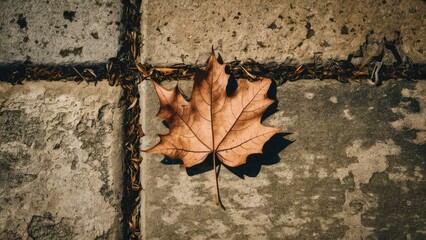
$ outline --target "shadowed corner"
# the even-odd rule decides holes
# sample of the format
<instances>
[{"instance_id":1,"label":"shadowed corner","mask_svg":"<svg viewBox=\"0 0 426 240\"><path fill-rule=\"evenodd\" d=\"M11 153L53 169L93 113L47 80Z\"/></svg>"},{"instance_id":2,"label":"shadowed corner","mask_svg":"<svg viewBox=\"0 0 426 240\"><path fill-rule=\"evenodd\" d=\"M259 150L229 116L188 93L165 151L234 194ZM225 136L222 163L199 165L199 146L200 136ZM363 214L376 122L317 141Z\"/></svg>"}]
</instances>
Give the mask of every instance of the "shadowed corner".
<instances>
[{"instance_id":1,"label":"shadowed corner","mask_svg":"<svg viewBox=\"0 0 426 240\"><path fill-rule=\"evenodd\" d=\"M236 167L231 167L224 165L228 170L244 180L245 175L251 177L256 177L259 173L261 169L262 165L270 165L277 164L280 160L279 153L283 150L288 146L294 142L284 138L284 137L293 133L277 133L268 141L265 144L263 148L263 154L254 154L249 156L246 163L240 166Z\"/></svg>"}]
</instances>

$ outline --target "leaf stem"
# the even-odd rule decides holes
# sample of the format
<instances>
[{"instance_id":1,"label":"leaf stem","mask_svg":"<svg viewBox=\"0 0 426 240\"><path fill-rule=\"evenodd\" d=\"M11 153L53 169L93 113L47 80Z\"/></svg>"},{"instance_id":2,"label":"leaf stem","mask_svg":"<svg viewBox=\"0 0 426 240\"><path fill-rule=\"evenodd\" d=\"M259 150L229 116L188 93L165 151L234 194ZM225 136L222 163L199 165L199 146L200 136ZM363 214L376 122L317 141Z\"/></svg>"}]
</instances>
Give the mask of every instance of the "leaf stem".
<instances>
[{"instance_id":1,"label":"leaf stem","mask_svg":"<svg viewBox=\"0 0 426 240\"><path fill-rule=\"evenodd\" d=\"M213 156L213 162L214 174L215 184L216 196L216 200L215 198L216 205L220 205L224 210L226 210L223 204L222 203L220 196L218 182L218 173L216 169L216 154L214 151Z\"/></svg>"},{"instance_id":2,"label":"leaf stem","mask_svg":"<svg viewBox=\"0 0 426 240\"><path fill-rule=\"evenodd\" d=\"M216 156L215 158L216 154L214 152L213 155L213 163L214 173L215 185L216 195L216 199L215 200L217 206L219 203L219 192L217 176L216 165Z\"/></svg>"}]
</instances>

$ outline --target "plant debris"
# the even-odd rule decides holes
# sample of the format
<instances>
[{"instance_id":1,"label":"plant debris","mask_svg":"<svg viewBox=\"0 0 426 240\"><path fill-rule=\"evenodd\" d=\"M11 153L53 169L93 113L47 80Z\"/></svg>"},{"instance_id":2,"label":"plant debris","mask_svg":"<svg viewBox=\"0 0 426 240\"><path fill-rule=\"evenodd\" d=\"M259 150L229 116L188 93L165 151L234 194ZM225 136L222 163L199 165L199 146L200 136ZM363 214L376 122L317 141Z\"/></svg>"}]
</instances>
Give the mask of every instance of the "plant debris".
<instances>
[{"instance_id":1,"label":"plant debris","mask_svg":"<svg viewBox=\"0 0 426 240\"><path fill-rule=\"evenodd\" d=\"M252 59L245 61L235 61L228 63L230 73L236 78L244 78L248 76L253 78L253 76L270 78L275 80L279 86L288 81L294 81L300 79L336 79L341 82L348 82L355 79L369 79L376 68L376 63L372 63L368 65L360 66L356 66L346 61L337 61L326 64L308 64L293 66L275 63L260 64ZM380 81L391 79L396 79L400 78L409 80L416 79L426 79L426 65L405 63L398 66L390 65L382 65L380 71L376 74L380 79ZM194 78L196 70L200 68L196 66L181 65L177 65L169 67L167 72L162 71L163 68L154 67L149 65L141 65L140 67L145 73L145 78L151 79L155 79L159 81L177 79L190 79Z\"/></svg>"},{"instance_id":2,"label":"plant debris","mask_svg":"<svg viewBox=\"0 0 426 240\"><path fill-rule=\"evenodd\" d=\"M126 101L126 107L124 125L124 129L126 133L126 137L124 145L125 150L124 165L125 169L124 178L124 191L122 203L122 208L124 217L123 222L123 238L134 240L141 239L140 220L141 215L140 210L140 192L142 189L140 178L140 165L142 158L140 155L140 139L143 135L142 127L139 121L141 109L139 103L140 96L138 90L138 84L143 80L143 76L138 68L140 43L140 14L141 0L124 0L122 23L125 27L121 34L121 46L118 54L116 58L111 58L105 66L106 70L105 76L111 86L120 86L123 88Z\"/></svg>"},{"instance_id":3,"label":"plant debris","mask_svg":"<svg viewBox=\"0 0 426 240\"><path fill-rule=\"evenodd\" d=\"M139 81L146 79L155 79L159 81L177 79L189 79L193 78L199 66L184 65L182 64L162 67L158 67L147 64L141 64L138 56L133 64L133 55L131 59L115 58L111 58L107 64L64 66L34 65L30 63L19 63L0 66L0 81L5 81L15 84L20 84L25 80L63 80L96 82L102 79L107 79L113 84L119 85L119 80L125 73L127 81L135 77ZM373 62L369 64L361 66L356 66L347 61L333 61L326 64L308 64L293 66L284 64L272 63L261 64L251 59L244 61L234 61L227 64L232 75L236 78L243 78L248 76L247 73L257 76L270 78L274 80L280 85L288 81L294 81L300 79L336 79L342 82L348 82L355 79L375 79L376 75L382 81L393 79L398 79L417 80L426 79L426 65L420 64L402 63L398 65L382 65L380 71L376 71L378 62ZM122 44L122 48L127 48L131 51L140 51L130 46L134 45ZM131 61L130 69L126 69L127 65L122 63L126 61ZM136 36L130 32L128 39L132 39Z\"/></svg>"},{"instance_id":4,"label":"plant debris","mask_svg":"<svg viewBox=\"0 0 426 240\"><path fill-rule=\"evenodd\" d=\"M105 64L75 65L54 66L52 65L37 65L28 62L24 63L17 63L0 66L0 74L3 78L0 79L0 81L6 81L15 84L22 84L26 80L46 80L55 81L60 80L75 81L79 82L83 81L96 83L96 82L106 78L106 69Z\"/></svg>"}]
</instances>

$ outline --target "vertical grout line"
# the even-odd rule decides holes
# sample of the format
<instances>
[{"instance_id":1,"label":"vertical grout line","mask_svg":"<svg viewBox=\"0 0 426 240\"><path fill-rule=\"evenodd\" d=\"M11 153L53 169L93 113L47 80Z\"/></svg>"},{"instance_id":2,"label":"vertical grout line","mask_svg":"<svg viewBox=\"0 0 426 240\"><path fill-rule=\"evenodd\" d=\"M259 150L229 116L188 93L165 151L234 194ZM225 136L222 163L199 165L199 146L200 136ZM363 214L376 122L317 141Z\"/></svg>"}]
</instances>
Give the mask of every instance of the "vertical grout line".
<instances>
[{"instance_id":1,"label":"vertical grout line","mask_svg":"<svg viewBox=\"0 0 426 240\"><path fill-rule=\"evenodd\" d=\"M146 59L147 53L147 48L142 37L142 36L146 36L147 29L147 25L145 24L140 24L141 42L141 56L140 56L142 65L143 64L147 64L147 57ZM143 22L147 22L147 16L145 8L149 4L149 0L144 0L141 4L141 23Z\"/></svg>"},{"instance_id":2,"label":"vertical grout line","mask_svg":"<svg viewBox=\"0 0 426 240\"><path fill-rule=\"evenodd\" d=\"M141 126L139 120L141 111L139 103L140 96L138 89L138 85L142 81L142 77L138 71L135 62L139 58L140 46L140 12L141 0L122 0L123 7L121 20L120 47L116 58L109 59L106 69L108 81L111 86L116 86L120 85L123 89L123 95L126 108L123 118L123 124L124 138L123 147L124 151L123 162L123 193L121 205L123 214L122 230L123 234L123 239L129 239L134 240L141 239L140 224L140 192L142 188L140 180L140 164L142 160L140 153L140 139L143 135Z\"/></svg>"}]
</instances>

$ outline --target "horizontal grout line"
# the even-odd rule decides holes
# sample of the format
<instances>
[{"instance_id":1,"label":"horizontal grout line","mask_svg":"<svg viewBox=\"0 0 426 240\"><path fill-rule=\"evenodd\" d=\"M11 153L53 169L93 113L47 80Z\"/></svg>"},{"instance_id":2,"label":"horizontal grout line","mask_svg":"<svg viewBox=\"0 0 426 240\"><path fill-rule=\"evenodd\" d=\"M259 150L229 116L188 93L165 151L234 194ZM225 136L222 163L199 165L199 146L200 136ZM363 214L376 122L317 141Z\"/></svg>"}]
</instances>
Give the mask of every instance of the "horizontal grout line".
<instances>
[{"instance_id":1,"label":"horizontal grout line","mask_svg":"<svg viewBox=\"0 0 426 240\"><path fill-rule=\"evenodd\" d=\"M275 63L268 63L262 64L252 61L243 62L239 61L227 63L227 72L236 78L249 78L251 74L257 77L265 77L273 79L279 84L289 81L293 81L299 79L335 79L344 82L350 79L365 79L371 77L374 67L373 63L362 66L356 66L346 61L338 61L323 65L315 64L307 64L295 66ZM16 84L26 80L58 80L81 81L96 82L104 79L108 79L112 73L116 77L128 72L134 72L138 69L134 65L132 70L128 69L128 63L121 62L116 58L111 58L107 63L53 65L15 63L0 65L0 81ZM184 65L182 64L158 67L147 64L138 66L143 69L140 73L142 79L154 79L158 81L169 80L186 79L193 78L200 66ZM426 79L426 64L401 64L397 66L391 65L383 65L380 72L381 80L400 78L407 79ZM108 63L111 68L107 71Z\"/></svg>"},{"instance_id":2,"label":"horizontal grout line","mask_svg":"<svg viewBox=\"0 0 426 240\"><path fill-rule=\"evenodd\" d=\"M94 82L106 78L106 63L86 64L78 64L52 65L15 63L0 65L0 81L16 84L21 83L25 80L58 80L81 81L92 81Z\"/></svg>"},{"instance_id":3,"label":"horizontal grout line","mask_svg":"<svg viewBox=\"0 0 426 240\"><path fill-rule=\"evenodd\" d=\"M375 67L374 63L362 66L356 66L347 61L338 61L323 65L317 64L305 64L296 66L274 63L269 63L261 64L254 61L241 62L241 61L226 63L227 67L226 70L228 74L232 74L233 78L252 78L263 77L270 78L276 81L279 85L287 81L294 81L300 79L336 79L342 82L346 82L351 79L371 79ZM149 65L142 65L144 78L154 79L158 81L169 80L190 79L194 77L199 67L188 65L175 65L160 67L153 67ZM383 65L380 69L380 80L397 79L401 78L406 79L426 79L426 64L401 64L397 66L391 65Z\"/></svg>"}]
</instances>

